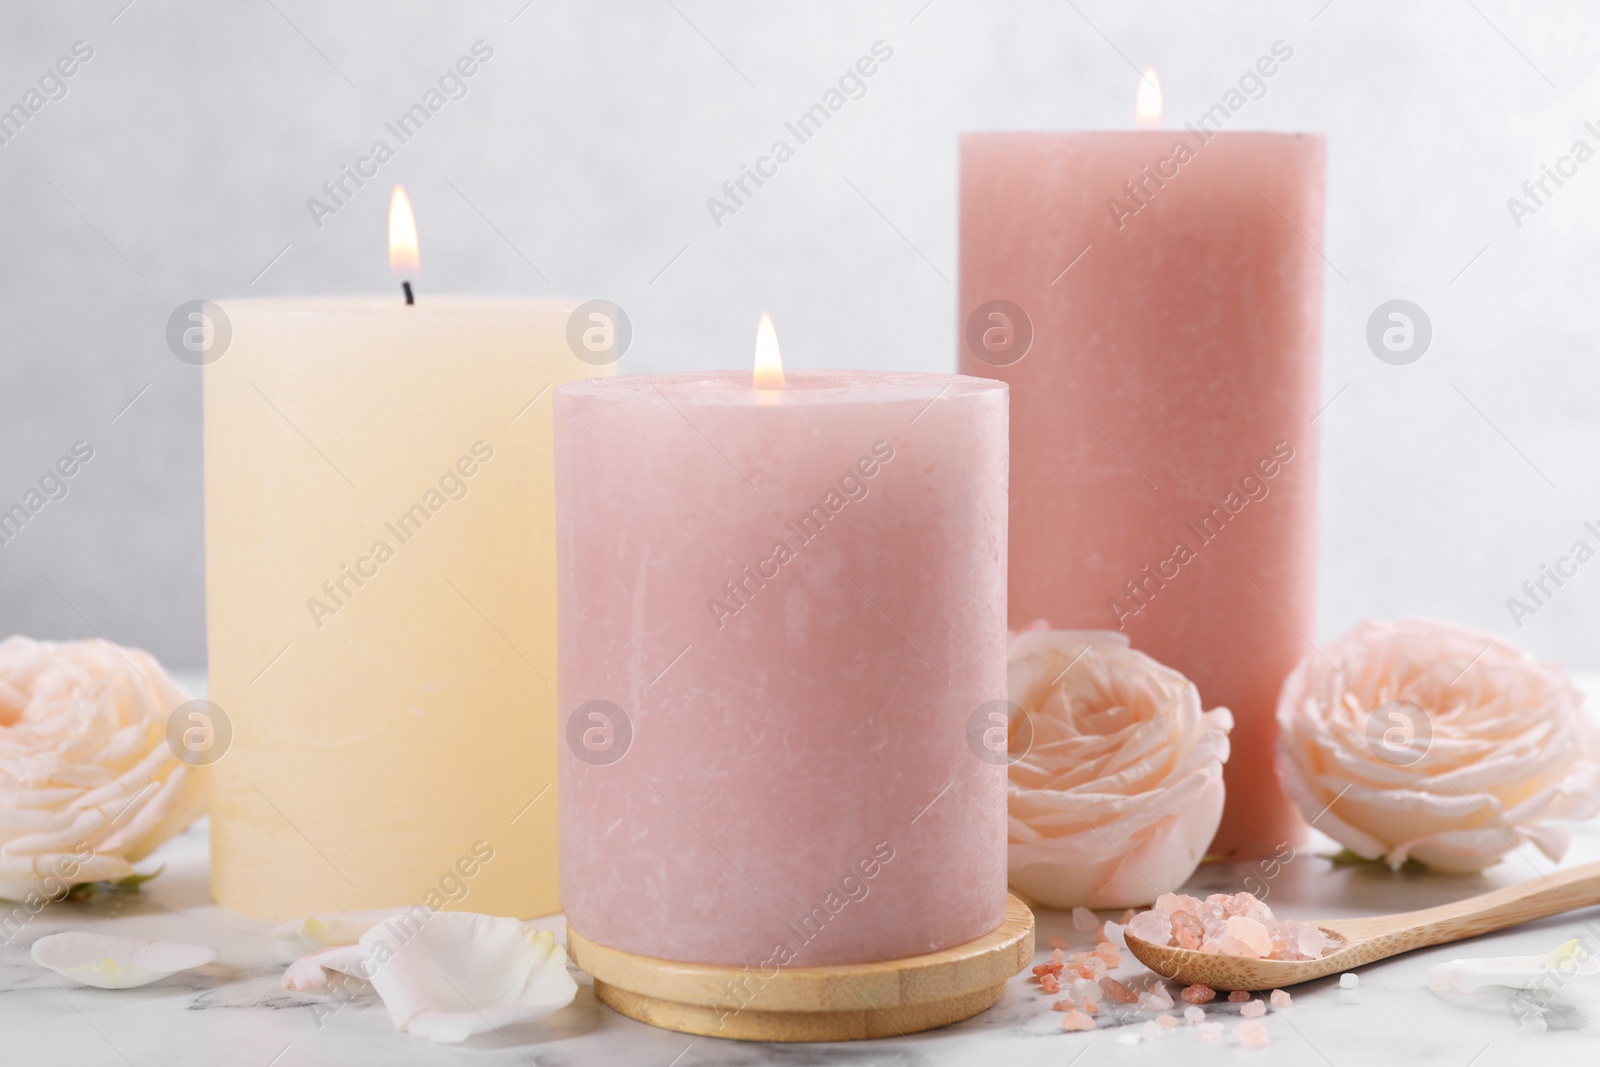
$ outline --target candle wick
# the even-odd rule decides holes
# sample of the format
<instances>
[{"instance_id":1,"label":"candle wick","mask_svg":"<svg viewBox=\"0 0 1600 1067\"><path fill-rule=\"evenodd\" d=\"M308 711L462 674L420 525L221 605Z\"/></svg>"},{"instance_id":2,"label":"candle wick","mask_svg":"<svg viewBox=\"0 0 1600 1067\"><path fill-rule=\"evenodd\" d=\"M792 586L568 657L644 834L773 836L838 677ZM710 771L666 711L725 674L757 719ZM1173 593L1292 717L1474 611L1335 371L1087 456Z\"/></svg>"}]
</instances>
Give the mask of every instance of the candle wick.
<instances>
[{"instance_id":1,"label":"candle wick","mask_svg":"<svg viewBox=\"0 0 1600 1067\"><path fill-rule=\"evenodd\" d=\"M415 302L412 288L410 281L402 281L402 287L405 299L405 305L412 306Z\"/></svg>"}]
</instances>

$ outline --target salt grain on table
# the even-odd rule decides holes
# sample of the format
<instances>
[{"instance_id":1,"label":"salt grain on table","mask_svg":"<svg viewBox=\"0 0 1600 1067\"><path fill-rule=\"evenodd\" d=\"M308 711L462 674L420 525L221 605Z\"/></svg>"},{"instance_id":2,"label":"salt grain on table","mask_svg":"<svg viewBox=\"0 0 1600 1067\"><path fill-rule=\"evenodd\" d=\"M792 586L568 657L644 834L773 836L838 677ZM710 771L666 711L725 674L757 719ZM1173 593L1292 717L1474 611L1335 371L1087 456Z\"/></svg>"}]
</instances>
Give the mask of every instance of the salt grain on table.
<instances>
[{"instance_id":1,"label":"salt grain on table","mask_svg":"<svg viewBox=\"0 0 1600 1067\"><path fill-rule=\"evenodd\" d=\"M1163 989L1156 992L1146 992L1139 995L1137 1003L1140 1011L1151 1012L1158 1012L1165 1011L1173 1007L1173 1002L1170 996Z\"/></svg>"},{"instance_id":2,"label":"salt grain on table","mask_svg":"<svg viewBox=\"0 0 1600 1067\"><path fill-rule=\"evenodd\" d=\"M1251 1020L1234 1027L1233 1032L1246 1047L1264 1047L1270 1043L1270 1035L1264 1024Z\"/></svg>"},{"instance_id":3,"label":"salt grain on table","mask_svg":"<svg viewBox=\"0 0 1600 1067\"><path fill-rule=\"evenodd\" d=\"M1109 999L1122 1003L1138 1003L1139 995L1117 980L1108 976L1100 979L1098 984Z\"/></svg>"}]
</instances>

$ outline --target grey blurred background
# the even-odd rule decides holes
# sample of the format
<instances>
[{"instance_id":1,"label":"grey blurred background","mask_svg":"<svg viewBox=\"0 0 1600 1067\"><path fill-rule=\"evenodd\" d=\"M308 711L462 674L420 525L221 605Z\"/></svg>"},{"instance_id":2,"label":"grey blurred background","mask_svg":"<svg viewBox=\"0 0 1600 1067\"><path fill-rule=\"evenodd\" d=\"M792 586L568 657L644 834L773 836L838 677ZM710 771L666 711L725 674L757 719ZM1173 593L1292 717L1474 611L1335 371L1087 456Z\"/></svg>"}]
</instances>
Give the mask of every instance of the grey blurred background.
<instances>
[{"instance_id":1,"label":"grey blurred background","mask_svg":"<svg viewBox=\"0 0 1600 1067\"><path fill-rule=\"evenodd\" d=\"M509 0L457 5L301 0L32 2L0 7L0 110L19 102L81 40L93 54L0 149L0 510L11 507L81 440L94 455L0 552L0 632L59 638L95 634L150 649L178 669L204 665L199 376L166 348L166 319L180 302L206 296L393 291L384 248L389 185L406 183L419 216L424 290L614 298L635 328L623 372L748 365L758 312L772 311L789 364L952 371L956 355L956 135L965 129L1130 128L1138 67L1159 70L1170 127L1207 109L1278 39L1295 55L1230 127L1323 131L1329 137L1320 638L1365 617L1422 613L1509 634L1540 655L1600 668L1600 559L1586 563L1517 628L1506 602L1581 538L1599 549L1600 415L1596 336L1600 159L1587 160L1518 225L1506 202L1583 140L1600 149L1600 11L1589 4L1456 0L1399 5L1340 0L1251 3L941 0L767 4L674 0ZM855 99L720 228L705 204L880 39L894 54ZM364 189L318 227L305 203L358 157L480 39L494 55ZM1417 363L1389 366L1367 348L1367 319L1381 302L1412 300L1432 319L1432 346Z\"/></svg>"}]
</instances>

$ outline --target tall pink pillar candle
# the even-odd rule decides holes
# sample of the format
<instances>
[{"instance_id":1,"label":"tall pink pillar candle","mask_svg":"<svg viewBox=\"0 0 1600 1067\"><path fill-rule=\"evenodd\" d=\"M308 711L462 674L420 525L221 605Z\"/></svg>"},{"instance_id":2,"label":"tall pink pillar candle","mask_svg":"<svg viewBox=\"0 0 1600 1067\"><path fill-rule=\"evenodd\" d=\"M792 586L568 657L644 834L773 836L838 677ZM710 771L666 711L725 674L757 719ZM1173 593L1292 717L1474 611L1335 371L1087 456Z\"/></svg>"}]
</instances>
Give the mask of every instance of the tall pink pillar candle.
<instances>
[{"instance_id":1,"label":"tall pink pillar candle","mask_svg":"<svg viewBox=\"0 0 1600 1067\"><path fill-rule=\"evenodd\" d=\"M1130 133L988 133L963 136L961 150L961 366L1013 385L1009 616L1014 627L1042 617L1055 627L1122 630L1137 647L1194 679L1207 706L1227 705L1237 722L1225 774L1227 805L1212 851L1240 858L1269 853L1298 833L1298 819L1274 777L1275 703L1280 684L1314 637L1317 434L1325 144L1319 136L1221 132L1200 143L1191 131Z\"/></svg>"},{"instance_id":2,"label":"tall pink pillar candle","mask_svg":"<svg viewBox=\"0 0 1600 1067\"><path fill-rule=\"evenodd\" d=\"M561 900L571 928L601 945L668 960L752 967L883 961L938 950L982 936L1001 925L1006 897L1005 771L968 741L974 714L1005 697L1006 387L961 376L826 371L790 374L786 390L753 390L748 372L632 377L558 388L555 401L558 546Z\"/></svg>"}]
</instances>

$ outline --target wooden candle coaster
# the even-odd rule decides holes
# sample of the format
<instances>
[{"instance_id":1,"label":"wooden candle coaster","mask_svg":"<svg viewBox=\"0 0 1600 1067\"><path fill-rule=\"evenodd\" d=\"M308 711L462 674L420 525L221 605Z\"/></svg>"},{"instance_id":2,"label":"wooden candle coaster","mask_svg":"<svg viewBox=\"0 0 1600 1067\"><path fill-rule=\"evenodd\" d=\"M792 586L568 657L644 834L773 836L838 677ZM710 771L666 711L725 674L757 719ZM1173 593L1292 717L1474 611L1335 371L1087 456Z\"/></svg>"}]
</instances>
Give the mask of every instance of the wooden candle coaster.
<instances>
[{"instance_id":1,"label":"wooden candle coaster","mask_svg":"<svg viewBox=\"0 0 1600 1067\"><path fill-rule=\"evenodd\" d=\"M619 1013L654 1026L693 1034L754 1041L817 1042L894 1037L951 1024L981 1013L999 1001L1008 979L1030 965L1034 952L1034 916L1015 895L1009 896L1004 921L996 930L970 942L940 951L891 961L848 965L781 968L766 978L758 969L675 962L633 954L589 941L568 925L567 950L571 961L593 977L596 997Z\"/></svg>"}]
</instances>

